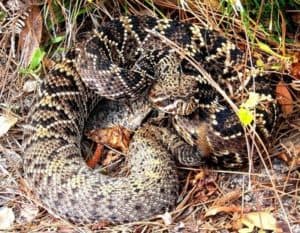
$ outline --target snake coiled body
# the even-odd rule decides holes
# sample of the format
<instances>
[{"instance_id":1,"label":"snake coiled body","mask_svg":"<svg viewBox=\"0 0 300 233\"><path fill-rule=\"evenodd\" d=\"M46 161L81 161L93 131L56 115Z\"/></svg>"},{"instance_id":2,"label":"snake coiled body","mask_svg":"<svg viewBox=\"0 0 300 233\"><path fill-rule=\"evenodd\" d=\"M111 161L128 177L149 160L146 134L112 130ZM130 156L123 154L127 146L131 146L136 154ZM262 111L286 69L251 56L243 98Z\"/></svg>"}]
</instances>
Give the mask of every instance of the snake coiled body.
<instances>
[{"instance_id":1,"label":"snake coiled body","mask_svg":"<svg viewBox=\"0 0 300 233\"><path fill-rule=\"evenodd\" d=\"M160 75L171 70L176 77L196 77L197 85L193 82L186 92L170 92L171 98L165 98L163 89L156 87L150 92L150 98L156 107L172 114L179 108L182 114L192 112L191 107L199 107L213 114L211 126L217 137L222 137L222 133L241 136L242 127L226 128L226 116L233 114L226 112L228 108L222 108L223 104L219 95L189 62L177 54L161 37L165 37L177 44L185 54L203 66L220 85L240 85L243 79L242 71L253 80L257 75L241 65L245 55L233 44L213 31L201 28L196 25L169 20L161 20L151 17L124 17L105 23L86 36L86 40L78 44L75 51L64 61L56 65L44 79L37 103L32 110L28 121L32 128L25 146L24 161L24 171L26 179L43 204L50 212L74 222L90 223L105 220L115 223L130 222L148 218L172 209L175 205L179 190L174 154L188 153L190 149L185 149L180 139L167 129L149 125L144 126L135 133L129 149L129 160L130 174L126 177L110 177L88 168L81 156L80 144L85 123L91 110L99 100L99 96L112 99L137 98L146 93L153 83L159 83ZM170 67L172 63L165 63L167 57L174 61L178 68ZM213 148L220 158L223 149ZM261 89L267 96L274 97L268 90ZM193 149L190 153L198 154ZM166 108L172 104L173 108ZM217 104L219 108L212 108ZM227 150L225 155L231 154ZM221 123L223 129L219 129ZM172 85L173 81L167 85Z\"/></svg>"}]
</instances>

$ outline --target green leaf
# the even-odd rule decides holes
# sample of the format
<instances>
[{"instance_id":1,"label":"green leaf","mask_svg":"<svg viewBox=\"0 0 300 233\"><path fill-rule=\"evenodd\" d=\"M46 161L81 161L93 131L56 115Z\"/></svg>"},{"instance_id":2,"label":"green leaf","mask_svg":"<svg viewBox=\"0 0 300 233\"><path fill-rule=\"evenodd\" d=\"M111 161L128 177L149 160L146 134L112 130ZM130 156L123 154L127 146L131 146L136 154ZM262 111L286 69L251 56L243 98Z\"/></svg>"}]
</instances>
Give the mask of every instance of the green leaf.
<instances>
[{"instance_id":1,"label":"green leaf","mask_svg":"<svg viewBox=\"0 0 300 233\"><path fill-rule=\"evenodd\" d=\"M254 118L253 113L248 109L243 108L241 107L238 111L238 113L237 114L241 122L244 126L250 125Z\"/></svg>"},{"instance_id":2,"label":"green leaf","mask_svg":"<svg viewBox=\"0 0 300 233\"><path fill-rule=\"evenodd\" d=\"M260 49L265 52L271 55L279 58L284 60L288 60L290 59L289 57L285 57L273 51L270 46L262 42L258 41L258 45L259 49Z\"/></svg>"},{"instance_id":3,"label":"green leaf","mask_svg":"<svg viewBox=\"0 0 300 233\"><path fill-rule=\"evenodd\" d=\"M57 37L52 38L51 42L54 44L58 43L64 40L65 36L55 36Z\"/></svg>"},{"instance_id":4,"label":"green leaf","mask_svg":"<svg viewBox=\"0 0 300 233\"><path fill-rule=\"evenodd\" d=\"M33 53L31 61L28 68L30 69L28 70L34 70L38 68L45 54L45 53L41 48L37 48Z\"/></svg>"}]
</instances>

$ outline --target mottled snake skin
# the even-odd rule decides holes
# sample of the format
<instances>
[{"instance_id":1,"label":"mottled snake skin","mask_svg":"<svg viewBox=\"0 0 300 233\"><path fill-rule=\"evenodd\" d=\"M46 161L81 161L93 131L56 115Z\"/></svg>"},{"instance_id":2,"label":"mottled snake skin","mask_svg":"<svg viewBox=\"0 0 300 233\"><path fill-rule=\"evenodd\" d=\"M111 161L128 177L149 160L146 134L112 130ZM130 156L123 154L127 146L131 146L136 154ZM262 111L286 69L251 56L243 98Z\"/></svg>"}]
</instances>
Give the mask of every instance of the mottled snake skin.
<instances>
[{"instance_id":1,"label":"mottled snake skin","mask_svg":"<svg viewBox=\"0 0 300 233\"><path fill-rule=\"evenodd\" d=\"M244 140L243 130L236 117L219 95L189 62L181 57L156 34L158 33L172 41L182 48L186 55L198 62L226 91L230 85L234 88L247 85L251 90L254 79L258 84L265 82L265 77L251 72L244 64L244 54L232 43L211 30L201 28L196 25L165 19L159 20L152 17L124 17L105 23L86 36L86 40L77 44L75 52L71 53L66 60L60 63L44 78L39 98L31 113L28 121L32 128L25 146L24 161L24 171L26 179L45 207L54 214L77 223L90 223L105 220L115 223L130 222L145 219L172 209L177 201L179 186L174 158L181 160L184 155L200 156L195 150L185 145L179 137L167 129L147 124L136 131L129 149L129 162L130 174L126 177L110 177L88 168L81 155L80 145L84 126L90 112L100 98L95 95L94 90L100 96L112 99L138 98L146 93L150 86L155 83L149 94L149 99L156 108L172 114L188 115L197 107L207 112L211 137L208 138L215 154L222 159L222 153L226 155L228 160L234 160L229 149L225 151L227 142ZM275 117L271 101L268 122L264 122L265 128L270 129ZM258 91L265 94L272 101L274 96L273 89L269 87L258 89L261 85L257 85ZM215 139L224 144L219 148L213 143ZM193 164L193 161L180 161L187 164ZM164 80L164 75L174 78ZM236 121L232 127L232 118ZM182 92L180 88L186 88ZM198 76L197 80L192 78Z\"/></svg>"}]
</instances>

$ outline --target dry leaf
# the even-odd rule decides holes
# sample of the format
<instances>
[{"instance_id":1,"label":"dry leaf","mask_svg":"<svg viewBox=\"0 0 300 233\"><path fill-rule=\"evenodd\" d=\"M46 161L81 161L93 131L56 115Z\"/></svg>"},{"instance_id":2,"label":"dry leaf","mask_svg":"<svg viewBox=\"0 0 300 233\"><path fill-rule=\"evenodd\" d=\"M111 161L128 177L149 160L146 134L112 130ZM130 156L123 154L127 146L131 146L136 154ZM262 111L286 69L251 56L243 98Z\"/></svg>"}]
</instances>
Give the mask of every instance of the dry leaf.
<instances>
[{"instance_id":1,"label":"dry leaf","mask_svg":"<svg viewBox=\"0 0 300 233\"><path fill-rule=\"evenodd\" d=\"M237 200L241 197L242 193L240 189L236 189L232 191L227 193L223 196L217 199L214 203L215 206L222 206L226 204L227 203L231 203L236 200Z\"/></svg>"},{"instance_id":2,"label":"dry leaf","mask_svg":"<svg viewBox=\"0 0 300 233\"><path fill-rule=\"evenodd\" d=\"M276 232L281 232L281 231L277 226L277 222L275 218L273 217L271 213L267 212L253 212L245 214L244 214L242 218L240 220L243 225L248 226L245 228L243 228L239 230L239 233L243 233L252 232L254 228L255 227L256 227L262 230L272 230Z\"/></svg>"},{"instance_id":3,"label":"dry leaf","mask_svg":"<svg viewBox=\"0 0 300 233\"><path fill-rule=\"evenodd\" d=\"M103 154L104 150L104 146L101 144L97 144L96 150L95 151L92 157L87 161L87 165L91 168L95 168L99 162Z\"/></svg>"},{"instance_id":4,"label":"dry leaf","mask_svg":"<svg viewBox=\"0 0 300 233\"><path fill-rule=\"evenodd\" d=\"M115 127L111 127L103 129L92 130L91 132L87 133L87 135L89 138L97 143L104 144L109 146L124 153L126 153L128 150L131 135L130 131L125 128L121 126L113 126Z\"/></svg>"},{"instance_id":5,"label":"dry leaf","mask_svg":"<svg viewBox=\"0 0 300 233\"><path fill-rule=\"evenodd\" d=\"M287 116L293 112L293 100L291 95L286 85L282 82L281 82L277 84L276 89L276 96L279 103L281 107L282 111L285 116Z\"/></svg>"},{"instance_id":6,"label":"dry leaf","mask_svg":"<svg viewBox=\"0 0 300 233\"><path fill-rule=\"evenodd\" d=\"M0 137L1 137L7 133L9 129L15 125L18 119L14 116L11 114L8 113L4 115L0 115Z\"/></svg>"},{"instance_id":7,"label":"dry leaf","mask_svg":"<svg viewBox=\"0 0 300 233\"><path fill-rule=\"evenodd\" d=\"M23 91L29 93L35 91L37 87L37 81L35 80L28 80L24 83L23 87Z\"/></svg>"},{"instance_id":8,"label":"dry leaf","mask_svg":"<svg viewBox=\"0 0 300 233\"><path fill-rule=\"evenodd\" d=\"M14 213L12 209L7 207L1 207L0 210L0 230L6 230L11 228L13 223L15 219L15 217Z\"/></svg>"},{"instance_id":9,"label":"dry leaf","mask_svg":"<svg viewBox=\"0 0 300 233\"><path fill-rule=\"evenodd\" d=\"M20 34L18 45L18 48L21 52L22 62L22 66L26 68L29 64L31 60L33 54L36 49L38 49L41 41L42 31L42 24L43 26L42 18L39 7L37 6L31 6L29 10L29 13L25 20L25 25L23 29Z\"/></svg>"},{"instance_id":10,"label":"dry leaf","mask_svg":"<svg viewBox=\"0 0 300 233\"><path fill-rule=\"evenodd\" d=\"M113 127L112 127L101 129L92 130L86 134L90 139L98 144L95 152L93 156L87 161L87 165L92 168L95 168L97 164L100 160L103 155L104 149L103 145L107 145L111 148L121 151L123 153L127 153L129 146L130 139L131 135L130 131L125 128L121 126L115 126ZM119 154L115 155L114 153L108 153L105 160L101 163L105 166L110 164L114 161L118 159L120 156Z\"/></svg>"},{"instance_id":11,"label":"dry leaf","mask_svg":"<svg viewBox=\"0 0 300 233\"><path fill-rule=\"evenodd\" d=\"M163 215L159 215L159 217L161 217L165 225L167 225L167 226L172 224L173 220L172 221L172 216L169 212L165 212Z\"/></svg>"},{"instance_id":12,"label":"dry leaf","mask_svg":"<svg viewBox=\"0 0 300 233\"><path fill-rule=\"evenodd\" d=\"M208 172L204 169L201 169L195 176L191 181L192 186L196 186L195 192L193 195L193 202L198 203L207 201L209 198L211 196L218 190L216 186L216 182L217 176L215 176Z\"/></svg>"},{"instance_id":13,"label":"dry leaf","mask_svg":"<svg viewBox=\"0 0 300 233\"><path fill-rule=\"evenodd\" d=\"M291 66L291 75L295 77L296 79L300 79L300 62L296 62L298 63L293 63Z\"/></svg>"},{"instance_id":14,"label":"dry leaf","mask_svg":"<svg viewBox=\"0 0 300 233\"><path fill-rule=\"evenodd\" d=\"M208 209L205 214L205 217L213 216L221 212L229 213L238 212L242 212L242 208L235 205L232 205L228 206L214 206Z\"/></svg>"}]
</instances>

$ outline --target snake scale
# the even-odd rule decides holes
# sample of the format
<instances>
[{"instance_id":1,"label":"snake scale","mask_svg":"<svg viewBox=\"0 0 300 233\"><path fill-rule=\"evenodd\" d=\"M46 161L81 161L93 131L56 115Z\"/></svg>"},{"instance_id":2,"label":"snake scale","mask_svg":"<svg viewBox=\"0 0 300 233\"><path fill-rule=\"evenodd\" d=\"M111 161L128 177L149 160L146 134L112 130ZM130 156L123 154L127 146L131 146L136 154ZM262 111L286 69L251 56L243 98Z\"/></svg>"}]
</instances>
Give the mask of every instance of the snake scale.
<instances>
[{"instance_id":1,"label":"snake scale","mask_svg":"<svg viewBox=\"0 0 300 233\"><path fill-rule=\"evenodd\" d=\"M122 223L136 221L169 211L175 206L179 191L179 185L174 158L186 164L193 164L189 157L201 157L201 153L182 143L182 139L168 129L147 124L136 131L129 148L129 162L130 174L126 177L110 177L88 168L81 155L80 145L84 126L91 110L100 99L98 96L116 100L123 99L136 99L148 92L150 102L158 109L171 114L177 114L177 128L181 128L179 115L189 115L197 108L203 110L208 115L204 119L208 131L205 139L211 147L215 158L226 164L245 162L238 155L238 149L234 149L234 144L240 144L244 137L243 129L234 113L213 87L200 75L198 70L186 59L177 53L175 49L166 42L165 37L181 48L185 55L199 63L225 90L234 94L242 92L240 87L246 87L253 91L256 82L255 90L268 98L267 105L257 108L258 116L262 119L265 133L272 127L276 115L272 82L267 80L265 76L251 70L244 62L246 55L232 43L212 30L201 28L194 24L184 23L174 20L130 16L106 22L86 35L84 40L78 43L75 50L71 51L65 60L57 64L43 80L37 102L31 111L28 121L32 129L25 144L24 163L25 178L47 210L60 217L79 223L92 223L102 220L107 220L113 223ZM197 135L189 135L193 140ZM194 134L187 130L187 134Z\"/></svg>"}]
</instances>

